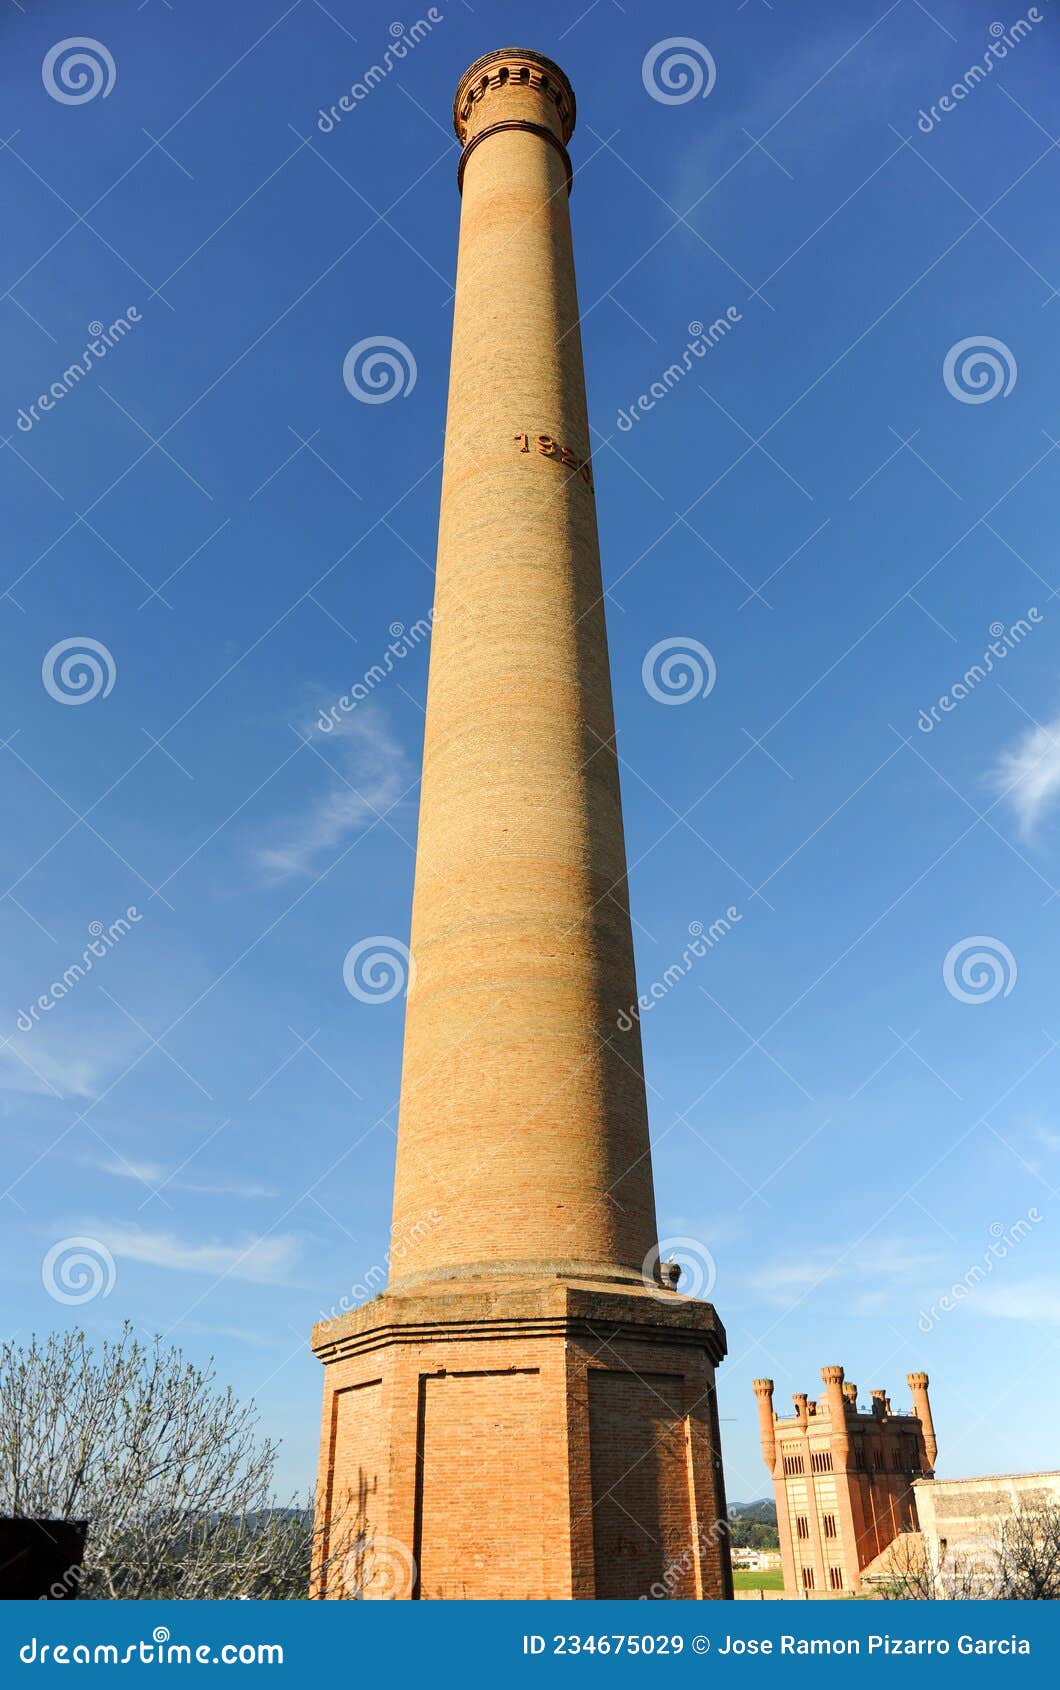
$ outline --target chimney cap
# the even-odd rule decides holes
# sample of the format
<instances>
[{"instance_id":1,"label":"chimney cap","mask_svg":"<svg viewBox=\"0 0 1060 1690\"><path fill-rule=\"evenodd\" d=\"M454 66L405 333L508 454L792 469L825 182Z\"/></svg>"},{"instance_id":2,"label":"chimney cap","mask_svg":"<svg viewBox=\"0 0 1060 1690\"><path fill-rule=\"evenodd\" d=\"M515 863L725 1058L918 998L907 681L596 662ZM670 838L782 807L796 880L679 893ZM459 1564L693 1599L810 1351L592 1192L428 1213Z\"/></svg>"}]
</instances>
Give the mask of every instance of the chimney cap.
<instances>
[{"instance_id":1,"label":"chimney cap","mask_svg":"<svg viewBox=\"0 0 1060 1690\"><path fill-rule=\"evenodd\" d=\"M536 51L519 47L504 47L482 55L467 68L459 80L454 98L453 113L454 126L458 139L463 143L465 138L463 109L469 85L492 65L508 61L535 66L555 80L559 96L556 100L564 126L564 142L569 140L576 123L576 101L573 88L566 74L555 61Z\"/></svg>"}]
</instances>

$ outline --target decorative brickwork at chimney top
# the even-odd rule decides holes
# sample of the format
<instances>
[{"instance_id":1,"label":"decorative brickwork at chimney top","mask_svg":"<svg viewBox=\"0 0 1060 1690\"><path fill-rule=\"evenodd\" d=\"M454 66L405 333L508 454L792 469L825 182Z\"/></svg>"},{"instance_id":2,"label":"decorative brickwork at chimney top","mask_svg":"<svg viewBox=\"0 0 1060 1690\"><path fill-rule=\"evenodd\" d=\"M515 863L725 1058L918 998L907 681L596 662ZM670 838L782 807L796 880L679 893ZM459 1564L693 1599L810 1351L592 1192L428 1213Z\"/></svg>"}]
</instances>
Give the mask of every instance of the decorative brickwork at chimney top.
<instances>
[{"instance_id":1,"label":"decorative brickwork at chimney top","mask_svg":"<svg viewBox=\"0 0 1060 1690\"><path fill-rule=\"evenodd\" d=\"M568 196L575 96L561 69L535 52L507 48L476 61L460 80L455 103L462 205L411 945L417 975L407 1005L395 1181L392 1272L384 1295L314 1329L313 1346L326 1368L318 1508L328 1536L313 1593L443 1597L724 1597L732 1594L713 1369L725 1354L725 1332L710 1305L682 1297L660 1274L639 1028L619 1032L619 1016L637 997Z\"/></svg>"},{"instance_id":2,"label":"decorative brickwork at chimney top","mask_svg":"<svg viewBox=\"0 0 1060 1690\"><path fill-rule=\"evenodd\" d=\"M763 1458L773 1478L786 1594L858 1592L862 1572L900 1532L917 1529L914 1480L932 1475L937 1453L925 1372L906 1376L914 1400L912 1413L894 1413L885 1390L871 1391L871 1412L859 1412L856 1385L845 1381L843 1367L829 1366L821 1370L825 1396L815 1404L803 1393L794 1394L795 1415L781 1419L773 1409L774 1383L769 1379L754 1380Z\"/></svg>"}]
</instances>

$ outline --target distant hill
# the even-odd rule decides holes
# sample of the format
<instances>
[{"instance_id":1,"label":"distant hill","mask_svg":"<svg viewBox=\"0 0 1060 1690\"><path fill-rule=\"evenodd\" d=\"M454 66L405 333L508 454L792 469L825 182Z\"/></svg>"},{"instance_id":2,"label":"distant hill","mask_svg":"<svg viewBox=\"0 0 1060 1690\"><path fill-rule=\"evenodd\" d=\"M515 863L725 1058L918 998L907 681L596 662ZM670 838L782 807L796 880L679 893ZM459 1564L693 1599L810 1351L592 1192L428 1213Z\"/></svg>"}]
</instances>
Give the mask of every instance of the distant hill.
<instances>
[{"instance_id":1,"label":"distant hill","mask_svg":"<svg viewBox=\"0 0 1060 1690\"><path fill-rule=\"evenodd\" d=\"M771 1499L763 1499L755 1502L729 1505L729 1517L732 1527L732 1540L741 1547L760 1549L774 1549L779 1547L775 1502Z\"/></svg>"},{"instance_id":2,"label":"distant hill","mask_svg":"<svg viewBox=\"0 0 1060 1690\"><path fill-rule=\"evenodd\" d=\"M777 1519L775 1501L770 1498L747 1503L731 1504L729 1508L729 1519L776 1525Z\"/></svg>"}]
</instances>

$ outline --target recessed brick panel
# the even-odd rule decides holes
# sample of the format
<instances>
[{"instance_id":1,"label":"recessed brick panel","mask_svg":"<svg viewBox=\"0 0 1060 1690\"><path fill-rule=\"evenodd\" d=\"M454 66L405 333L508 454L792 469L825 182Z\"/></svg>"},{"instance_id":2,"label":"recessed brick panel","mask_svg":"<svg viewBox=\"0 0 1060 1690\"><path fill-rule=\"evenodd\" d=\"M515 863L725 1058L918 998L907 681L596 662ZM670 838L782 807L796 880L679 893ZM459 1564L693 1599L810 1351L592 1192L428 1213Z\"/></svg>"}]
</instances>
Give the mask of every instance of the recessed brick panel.
<instances>
[{"instance_id":1,"label":"recessed brick panel","mask_svg":"<svg viewBox=\"0 0 1060 1690\"><path fill-rule=\"evenodd\" d=\"M382 1387L379 1378L360 1385L334 1391L331 1401L331 1430L328 1472L326 1476L327 1516L331 1523L325 1553L330 1559L327 1581L328 1595L345 1597L343 1559L349 1545L359 1537L363 1538L380 1529L377 1517L381 1475L386 1459L386 1444L382 1420Z\"/></svg>"},{"instance_id":2,"label":"recessed brick panel","mask_svg":"<svg viewBox=\"0 0 1060 1690\"><path fill-rule=\"evenodd\" d=\"M542 1469L547 1458L542 1439L540 1377L537 1370L427 1377L423 1381L422 1478L417 1530L421 1599L488 1598L506 1599L533 1598L540 1593L543 1566Z\"/></svg>"},{"instance_id":3,"label":"recessed brick panel","mask_svg":"<svg viewBox=\"0 0 1060 1690\"><path fill-rule=\"evenodd\" d=\"M596 1599L640 1598L660 1585L673 1598L694 1598L697 1555L692 1539L687 1431L682 1405L682 1378L669 1375L644 1375L595 1369L589 1373L590 1442Z\"/></svg>"}]
</instances>

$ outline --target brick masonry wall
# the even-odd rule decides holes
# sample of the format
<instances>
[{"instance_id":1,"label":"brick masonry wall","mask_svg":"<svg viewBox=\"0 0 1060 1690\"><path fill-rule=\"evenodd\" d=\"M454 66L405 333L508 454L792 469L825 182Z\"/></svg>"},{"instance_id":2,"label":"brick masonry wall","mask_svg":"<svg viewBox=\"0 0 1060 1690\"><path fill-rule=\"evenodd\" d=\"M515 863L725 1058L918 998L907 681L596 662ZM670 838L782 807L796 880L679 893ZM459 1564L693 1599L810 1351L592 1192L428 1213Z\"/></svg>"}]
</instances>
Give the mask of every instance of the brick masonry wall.
<instances>
[{"instance_id":1,"label":"brick masonry wall","mask_svg":"<svg viewBox=\"0 0 1060 1690\"><path fill-rule=\"evenodd\" d=\"M692 1538L687 1431L682 1411L683 1378L679 1375L635 1374L596 1368L589 1375L589 1420L596 1598L637 1598L665 1578L674 1598L696 1597L696 1556L689 1554Z\"/></svg>"},{"instance_id":2,"label":"brick masonry wall","mask_svg":"<svg viewBox=\"0 0 1060 1690\"><path fill-rule=\"evenodd\" d=\"M641 1265L657 1237L639 1032L618 1033L616 1020L636 995L594 492L581 473L535 449L542 434L585 461L590 449L565 170L560 153L536 133L518 128L487 135L468 157L464 179L411 947L417 971L407 1010L394 1208L395 1230L404 1235L433 1207L441 1219L405 1252L401 1274L524 1258ZM557 105L542 89L503 82L472 104L471 133L498 122L528 122L562 133Z\"/></svg>"},{"instance_id":3,"label":"brick masonry wall","mask_svg":"<svg viewBox=\"0 0 1060 1690\"><path fill-rule=\"evenodd\" d=\"M318 1347L327 1360L320 1491L323 1510L350 1491L365 1504L356 1528L381 1545L384 1577L411 1568L404 1586L386 1592L401 1597L438 1598L717 1597L729 1594L727 1541L716 1526L726 1516L713 1399L713 1361L721 1336L704 1305L683 1305L676 1296L661 1308L655 1298L545 1285L509 1291L383 1297L343 1322L317 1329ZM349 1594L337 1564L327 1582L330 1596Z\"/></svg>"},{"instance_id":4,"label":"brick masonry wall","mask_svg":"<svg viewBox=\"0 0 1060 1690\"><path fill-rule=\"evenodd\" d=\"M541 1371L524 1368L513 1371L434 1375L423 1379L422 1487L417 1536L420 1552L420 1596L427 1599L533 1597L542 1587L547 1552L540 1498L544 1469L549 1456L544 1444Z\"/></svg>"}]
</instances>

